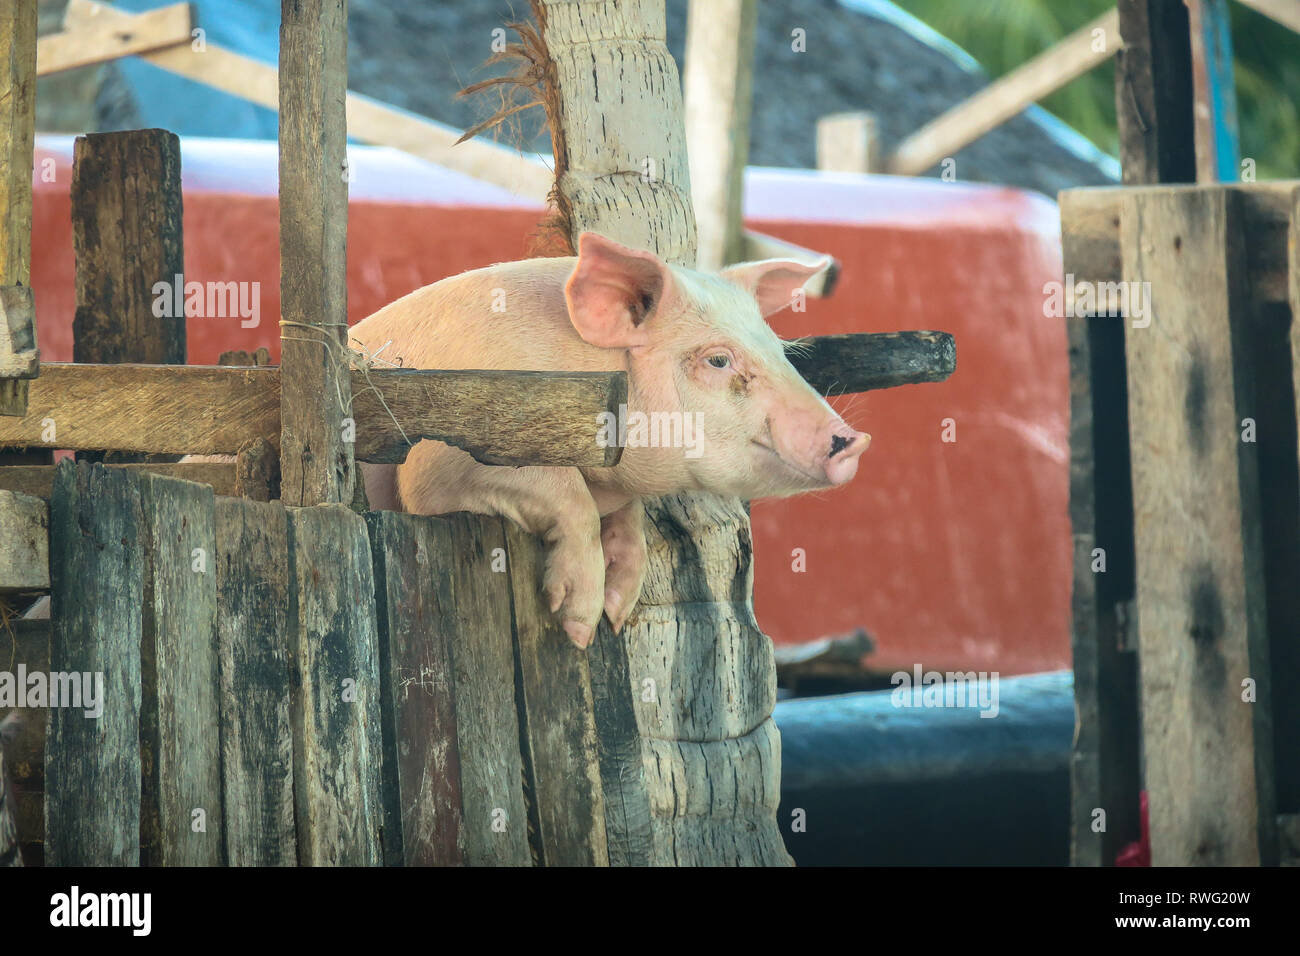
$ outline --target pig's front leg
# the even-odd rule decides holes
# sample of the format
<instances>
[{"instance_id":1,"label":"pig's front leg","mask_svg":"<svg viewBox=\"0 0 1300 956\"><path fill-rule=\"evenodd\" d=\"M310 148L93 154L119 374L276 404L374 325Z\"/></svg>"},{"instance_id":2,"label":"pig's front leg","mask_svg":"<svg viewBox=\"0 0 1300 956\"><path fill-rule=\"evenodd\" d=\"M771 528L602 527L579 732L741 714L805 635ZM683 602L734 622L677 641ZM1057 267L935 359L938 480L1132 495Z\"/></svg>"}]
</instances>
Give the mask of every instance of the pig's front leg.
<instances>
[{"instance_id":1,"label":"pig's front leg","mask_svg":"<svg viewBox=\"0 0 1300 956\"><path fill-rule=\"evenodd\" d=\"M408 512L434 515L463 511L508 517L527 531L541 537L548 546L542 589L551 612L557 614L567 635L580 649L589 646L604 606L604 565L599 512L583 478L576 468L530 466L517 468L482 465L460 450L434 442L418 442L397 472L397 489L402 507Z\"/></svg>"},{"instance_id":2,"label":"pig's front leg","mask_svg":"<svg viewBox=\"0 0 1300 956\"><path fill-rule=\"evenodd\" d=\"M604 558L605 613L615 633L621 630L641 594L646 566L646 547L643 523L644 507L641 498L634 498L627 504L601 519L601 541Z\"/></svg>"}]
</instances>

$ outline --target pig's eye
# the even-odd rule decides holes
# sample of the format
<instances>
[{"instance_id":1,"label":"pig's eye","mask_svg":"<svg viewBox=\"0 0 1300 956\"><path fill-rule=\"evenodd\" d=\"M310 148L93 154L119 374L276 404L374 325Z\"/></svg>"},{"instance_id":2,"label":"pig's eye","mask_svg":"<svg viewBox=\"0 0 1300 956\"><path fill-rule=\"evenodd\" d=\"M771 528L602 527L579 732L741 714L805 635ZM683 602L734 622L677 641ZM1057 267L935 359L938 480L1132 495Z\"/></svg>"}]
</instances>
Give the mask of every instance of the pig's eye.
<instances>
[{"instance_id":1,"label":"pig's eye","mask_svg":"<svg viewBox=\"0 0 1300 956\"><path fill-rule=\"evenodd\" d=\"M724 369L730 366L731 362L730 356L724 353L717 353L707 357L707 362L715 368Z\"/></svg>"}]
</instances>

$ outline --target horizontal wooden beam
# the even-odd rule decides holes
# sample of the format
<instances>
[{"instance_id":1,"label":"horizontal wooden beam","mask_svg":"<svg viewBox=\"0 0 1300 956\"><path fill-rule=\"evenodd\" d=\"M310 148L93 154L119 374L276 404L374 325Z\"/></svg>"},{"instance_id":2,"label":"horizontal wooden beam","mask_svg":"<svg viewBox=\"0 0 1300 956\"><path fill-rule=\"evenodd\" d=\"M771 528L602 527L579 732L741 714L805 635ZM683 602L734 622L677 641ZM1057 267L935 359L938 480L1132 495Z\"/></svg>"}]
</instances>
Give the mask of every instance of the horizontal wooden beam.
<instances>
[{"instance_id":1,"label":"horizontal wooden beam","mask_svg":"<svg viewBox=\"0 0 1300 956\"><path fill-rule=\"evenodd\" d=\"M123 14L121 19L92 21L76 28L41 37L37 45L37 75L44 76L131 55L135 55L184 44L187 48L192 41L193 9L189 3L179 3L137 14Z\"/></svg>"},{"instance_id":2,"label":"horizontal wooden beam","mask_svg":"<svg viewBox=\"0 0 1300 956\"><path fill-rule=\"evenodd\" d=\"M476 138L459 143L463 131L349 91L346 101L348 135L362 142L392 148L505 189L544 205L554 184L554 173L545 163L509 148ZM209 43L200 55L187 47L174 47L141 54L142 58L161 68L273 110L278 110L278 68ZM823 254L755 232L745 231L745 260L768 258L818 259ZM84 0L69 0L64 29L79 30L94 22L116 24L131 16L107 4ZM817 298L831 294L839 265L835 263L805 286L808 295Z\"/></svg>"},{"instance_id":3,"label":"horizontal wooden beam","mask_svg":"<svg viewBox=\"0 0 1300 956\"><path fill-rule=\"evenodd\" d=\"M187 480L211 486L216 495L231 497L237 496L235 463L231 462L190 461L186 462L146 463L136 462L104 465L110 467L150 472L168 477ZM13 492L45 500L50 498L56 465L13 465L0 467L0 492Z\"/></svg>"},{"instance_id":4,"label":"horizontal wooden beam","mask_svg":"<svg viewBox=\"0 0 1300 956\"><path fill-rule=\"evenodd\" d=\"M918 175L1018 114L1026 108L1114 55L1121 47L1117 10L1112 9L933 120L911 135L898 146L888 165L891 174Z\"/></svg>"},{"instance_id":5,"label":"horizontal wooden beam","mask_svg":"<svg viewBox=\"0 0 1300 956\"><path fill-rule=\"evenodd\" d=\"M1291 228L1292 210L1300 194L1300 179L1268 182L1228 184L1228 188L1240 191L1246 244L1245 257L1252 298L1261 303L1286 303L1288 299L1288 235ZM1130 187L1096 187L1064 190L1058 196L1063 238L1071 249L1069 264L1074 282L1117 283L1123 279L1120 246L1120 200ZM1182 191L1186 186L1173 185L1166 187L1143 187L1144 191L1165 189Z\"/></svg>"},{"instance_id":6,"label":"horizontal wooden beam","mask_svg":"<svg viewBox=\"0 0 1300 956\"><path fill-rule=\"evenodd\" d=\"M930 331L909 331L889 333L858 333L812 337L787 344L787 353L791 362L812 386L824 394L839 394L942 381L948 378L956 368L956 352L954 339L949 333Z\"/></svg>"},{"instance_id":7,"label":"horizontal wooden beam","mask_svg":"<svg viewBox=\"0 0 1300 956\"><path fill-rule=\"evenodd\" d=\"M485 464L608 467L617 462L622 450L598 445L601 412L615 412L627 399L626 373L375 369L352 372L353 418L356 423L355 458L372 463L402 462L411 443L432 438L460 447ZM207 366L87 365L48 363L31 385L28 412L23 419L0 419L0 445L176 454L234 454L248 441L260 438L277 445L280 428L280 380L278 367L227 368Z\"/></svg>"}]
</instances>

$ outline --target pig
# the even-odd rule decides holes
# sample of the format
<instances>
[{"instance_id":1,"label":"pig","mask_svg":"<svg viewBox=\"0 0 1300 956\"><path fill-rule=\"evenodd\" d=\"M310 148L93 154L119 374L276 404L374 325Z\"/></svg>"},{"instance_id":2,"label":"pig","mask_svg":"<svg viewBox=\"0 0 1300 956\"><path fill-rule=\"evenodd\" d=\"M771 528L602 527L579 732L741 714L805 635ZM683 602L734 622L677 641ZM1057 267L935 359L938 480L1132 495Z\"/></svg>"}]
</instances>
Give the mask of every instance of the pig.
<instances>
[{"instance_id":1,"label":"pig","mask_svg":"<svg viewBox=\"0 0 1300 956\"><path fill-rule=\"evenodd\" d=\"M627 414L671 413L690 423L677 434L691 434L692 444L628 440L617 466L584 468L489 466L440 441L418 441L400 466L361 465L371 506L433 516L460 511L505 516L546 542L543 595L574 646L587 648L603 613L619 633L641 594L646 560L642 498L699 491L746 498L777 497L842 485L852 479L871 437L850 427L797 372L765 318L790 305L801 286L826 265L772 259L731 266L714 275L667 263L654 255L588 231L579 237L578 255L503 263L454 276L412 292L352 327L353 346L406 367L627 372Z\"/></svg>"}]
</instances>

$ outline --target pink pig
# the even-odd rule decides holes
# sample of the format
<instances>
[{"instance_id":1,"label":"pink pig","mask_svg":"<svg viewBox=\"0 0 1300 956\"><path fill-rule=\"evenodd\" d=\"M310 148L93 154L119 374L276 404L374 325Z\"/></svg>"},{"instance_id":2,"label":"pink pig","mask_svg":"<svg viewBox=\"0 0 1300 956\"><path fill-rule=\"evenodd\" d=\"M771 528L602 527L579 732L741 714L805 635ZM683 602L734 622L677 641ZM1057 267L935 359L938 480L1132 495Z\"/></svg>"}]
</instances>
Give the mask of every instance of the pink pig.
<instances>
[{"instance_id":1,"label":"pink pig","mask_svg":"<svg viewBox=\"0 0 1300 956\"><path fill-rule=\"evenodd\" d=\"M543 591L570 638L581 649L589 645L603 609L615 631L620 630L641 594L646 558L641 498L692 490L749 498L782 496L844 484L852 479L870 438L848 426L790 365L781 341L763 319L790 305L797 290L823 266L773 260L731 266L716 276L665 263L652 253L625 247L595 233L581 235L578 256L509 262L453 276L408 294L351 328L351 337L368 351L407 367L628 372L628 419L640 413L673 413L691 444L629 440L617 466L598 468L484 466L457 448L433 441L419 441L401 466L362 465L371 506L432 515L463 511L505 516L548 542Z\"/></svg>"}]
</instances>

